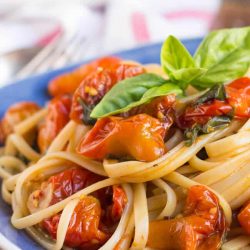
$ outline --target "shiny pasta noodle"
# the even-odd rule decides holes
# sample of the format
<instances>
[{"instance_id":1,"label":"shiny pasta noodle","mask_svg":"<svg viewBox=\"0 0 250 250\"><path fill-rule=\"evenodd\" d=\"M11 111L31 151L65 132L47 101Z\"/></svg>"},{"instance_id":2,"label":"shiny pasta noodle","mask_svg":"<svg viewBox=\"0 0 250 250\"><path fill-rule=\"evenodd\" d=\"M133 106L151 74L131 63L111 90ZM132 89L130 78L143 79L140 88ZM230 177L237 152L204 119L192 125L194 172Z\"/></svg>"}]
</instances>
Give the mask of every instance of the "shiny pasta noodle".
<instances>
[{"instance_id":1,"label":"shiny pasta noodle","mask_svg":"<svg viewBox=\"0 0 250 250\"><path fill-rule=\"evenodd\" d=\"M114 249L150 249L147 245L149 234L150 221L179 216L182 206L181 201L186 195L186 190L193 186L201 185L212 191L218 197L220 205L225 215L227 225L231 225L232 217L232 210L236 210L243 206L250 198L250 169L249 164L250 156L249 152L250 146L250 120L233 120L229 126L204 135L199 136L191 146L186 146L183 140L182 132L177 128L173 135L166 143L169 151L154 161L144 162L133 160L119 162L115 159L105 159L101 162L92 160L79 154L75 150L76 146L91 128L77 123L72 120L67 123L50 145L46 153L42 154L33 149L24 135L36 127L45 117L48 111L46 108L37 112L14 127L13 133L8 136L0 158L0 175L3 180L2 185L2 196L5 201L12 205L13 213L11 220L12 225L18 229L26 229L29 234L46 249L63 249L68 227L74 210L81 199L103 188L115 185L120 185L126 193L127 203L117 226L112 235L99 249L105 250ZM51 176L67 169L67 164L74 164L104 178L92 184L56 203L33 213L28 212L27 201L30 194L30 182L40 180L40 182L47 179ZM223 250L243 249L250 245L250 239L239 229L237 234L226 240L222 246ZM48 238L38 226L43 220L61 212L55 240ZM147 71L162 73L160 69L154 65L149 65ZM201 159L198 154L204 148L207 154L207 159ZM20 155L24 156L26 161L20 160Z\"/></svg>"}]
</instances>

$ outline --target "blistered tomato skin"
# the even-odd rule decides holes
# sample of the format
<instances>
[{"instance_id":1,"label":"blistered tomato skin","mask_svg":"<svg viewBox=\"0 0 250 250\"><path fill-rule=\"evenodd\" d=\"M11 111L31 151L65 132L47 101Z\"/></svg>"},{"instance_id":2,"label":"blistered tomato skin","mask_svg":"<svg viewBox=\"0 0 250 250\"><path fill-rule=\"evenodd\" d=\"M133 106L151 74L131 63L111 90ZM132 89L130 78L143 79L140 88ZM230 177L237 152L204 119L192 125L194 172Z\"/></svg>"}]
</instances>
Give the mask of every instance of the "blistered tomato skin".
<instances>
[{"instance_id":1,"label":"blistered tomato skin","mask_svg":"<svg viewBox=\"0 0 250 250\"><path fill-rule=\"evenodd\" d=\"M62 129L69 121L69 117L71 106L71 99L72 98L67 95L62 95L64 96L58 96L54 98L49 102L48 107L48 112L43 123L41 124L39 128L38 139L38 144L39 148L42 153L46 152L47 149L54 139Z\"/></svg>"},{"instance_id":2,"label":"blistered tomato skin","mask_svg":"<svg viewBox=\"0 0 250 250\"><path fill-rule=\"evenodd\" d=\"M86 78L77 89L74 94L72 104L72 108L70 116L73 120L79 123L83 123L85 118L84 116L87 108L90 108L95 106L102 98L112 87L116 82L116 78L114 74L110 71L102 69L100 69L93 73L87 77Z\"/></svg>"},{"instance_id":3,"label":"blistered tomato skin","mask_svg":"<svg viewBox=\"0 0 250 250\"><path fill-rule=\"evenodd\" d=\"M113 186L113 201L111 213L111 217L114 222L118 222L121 217L125 207L127 203L127 197L125 192L121 187L117 186Z\"/></svg>"},{"instance_id":4,"label":"blistered tomato skin","mask_svg":"<svg viewBox=\"0 0 250 250\"><path fill-rule=\"evenodd\" d=\"M144 113L156 118L163 124L165 129L167 130L171 127L174 122L175 118L175 110L176 96L173 94L172 94L165 96L156 98L150 102L146 104L141 105L134 108L125 113L121 114L121 116L125 117L129 117L138 114L142 114Z\"/></svg>"},{"instance_id":5,"label":"blistered tomato skin","mask_svg":"<svg viewBox=\"0 0 250 250\"><path fill-rule=\"evenodd\" d=\"M78 123L83 123L88 124L88 117L95 105L99 103L105 94L118 82L124 79L131 77L136 76L145 72L144 68L139 65L129 65L120 63L118 64L112 64L113 68L107 67L99 67L93 72L86 77L81 83L75 92L73 97L73 101L71 114L71 118Z\"/></svg>"},{"instance_id":6,"label":"blistered tomato skin","mask_svg":"<svg viewBox=\"0 0 250 250\"><path fill-rule=\"evenodd\" d=\"M51 80L48 87L48 90L51 96L56 96L66 94L73 94L83 80L90 74L94 72L95 72L98 67L101 68L112 69L113 67L117 67L117 65L122 61L118 58L114 57L104 57L87 64L84 65L71 72L60 75Z\"/></svg>"},{"instance_id":7,"label":"blistered tomato skin","mask_svg":"<svg viewBox=\"0 0 250 250\"><path fill-rule=\"evenodd\" d=\"M40 110L40 108L36 103L32 102L19 102L9 107L6 112L3 118L0 122L0 144L4 142L7 136L13 132L14 126L31 116L39 110Z\"/></svg>"},{"instance_id":8,"label":"blistered tomato skin","mask_svg":"<svg viewBox=\"0 0 250 250\"><path fill-rule=\"evenodd\" d=\"M241 226L249 236L250 234L250 202L249 200L248 204L245 205L242 209L238 215L238 220Z\"/></svg>"},{"instance_id":9,"label":"blistered tomato skin","mask_svg":"<svg viewBox=\"0 0 250 250\"><path fill-rule=\"evenodd\" d=\"M129 157L141 161L152 161L163 155L166 151L164 143L164 139L166 131L161 122L157 119L145 114L139 114L126 119L119 117L109 117L100 119L84 138L80 142L76 149L78 153L90 158L98 160L102 160L107 157Z\"/></svg>"},{"instance_id":10,"label":"blistered tomato skin","mask_svg":"<svg viewBox=\"0 0 250 250\"><path fill-rule=\"evenodd\" d=\"M75 208L70 221L67 231L64 244L70 247L79 247L82 249L90 249L95 246L99 246L105 242L110 236L103 232L99 228L100 224L101 212L101 207L99 201L95 198L91 196L87 196L82 198L79 202ZM49 219L45 219L41 225L49 232L51 236L55 239L59 221L61 215L58 214Z\"/></svg>"},{"instance_id":11,"label":"blistered tomato skin","mask_svg":"<svg viewBox=\"0 0 250 250\"><path fill-rule=\"evenodd\" d=\"M198 124L202 125L206 124L211 117L217 116L221 116L225 115L230 114L233 110L232 106L228 104L223 101L215 100L206 103L200 104L196 106L188 106L183 114L179 117L178 118L178 123L179 127L184 129L186 128L190 128L195 125Z\"/></svg>"},{"instance_id":12,"label":"blistered tomato skin","mask_svg":"<svg viewBox=\"0 0 250 250\"><path fill-rule=\"evenodd\" d=\"M141 74L146 73L146 71L142 66L138 65L132 65L120 63L116 70L116 81L118 82L127 78L133 77Z\"/></svg>"},{"instance_id":13,"label":"blistered tomato skin","mask_svg":"<svg viewBox=\"0 0 250 250\"><path fill-rule=\"evenodd\" d=\"M78 191L102 179L101 177L91 172L84 169L78 168L71 168L49 178L48 182L52 184L53 188L53 194L52 199L50 205L52 205L72 195Z\"/></svg>"},{"instance_id":14,"label":"blistered tomato skin","mask_svg":"<svg viewBox=\"0 0 250 250\"><path fill-rule=\"evenodd\" d=\"M225 87L226 88L227 98L228 103L234 108L234 115L239 118L249 118L250 116L250 78L248 77L243 77L234 81Z\"/></svg>"},{"instance_id":15,"label":"blistered tomato skin","mask_svg":"<svg viewBox=\"0 0 250 250\"><path fill-rule=\"evenodd\" d=\"M227 230L227 226L225 221L225 217L221 208L220 208L218 199L214 194L203 186L194 186L189 189L185 207L183 213L183 217L176 219L157 221L150 222L149 235L147 246L159 249L169 249L200 250L211 249L215 250L220 249L224 235Z\"/></svg>"},{"instance_id":16,"label":"blistered tomato skin","mask_svg":"<svg viewBox=\"0 0 250 250\"><path fill-rule=\"evenodd\" d=\"M82 168L76 167L72 167L62 172L52 176L46 181L42 183L40 189L35 190L29 197L28 202L28 208L32 213L40 209L40 208L47 207L61 201L66 198L72 195L78 191L102 179L100 176Z\"/></svg>"},{"instance_id":17,"label":"blistered tomato skin","mask_svg":"<svg viewBox=\"0 0 250 250\"><path fill-rule=\"evenodd\" d=\"M127 203L127 197L122 187L116 185L112 187L101 189L95 192L90 196L83 197L75 208L66 234L66 238L64 244L70 247L75 247L88 250L91 249L96 249L102 245L111 235L115 226L121 217L124 209ZM37 212L61 201L81 190L103 179L104 178L80 167L70 167L70 168L52 176L46 181L42 183L40 189L35 190L30 195L27 204L28 209L32 213ZM42 221L41 226L52 238L56 239L57 230L61 214L59 213Z\"/></svg>"}]
</instances>

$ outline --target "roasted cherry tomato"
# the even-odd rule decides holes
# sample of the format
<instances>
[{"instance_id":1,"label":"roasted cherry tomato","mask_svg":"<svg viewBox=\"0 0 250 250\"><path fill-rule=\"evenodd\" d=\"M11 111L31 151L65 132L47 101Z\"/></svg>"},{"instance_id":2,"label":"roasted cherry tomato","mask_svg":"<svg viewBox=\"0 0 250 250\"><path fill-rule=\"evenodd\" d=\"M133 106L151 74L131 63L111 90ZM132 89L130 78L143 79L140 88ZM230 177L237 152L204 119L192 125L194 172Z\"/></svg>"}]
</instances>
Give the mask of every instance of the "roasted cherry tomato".
<instances>
[{"instance_id":1,"label":"roasted cherry tomato","mask_svg":"<svg viewBox=\"0 0 250 250\"><path fill-rule=\"evenodd\" d=\"M138 65L132 65L124 63L120 63L116 70L116 81L118 82L127 78L133 77L144 73L146 72L144 68L142 66Z\"/></svg>"},{"instance_id":2,"label":"roasted cherry tomato","mask_svg":"<svg viewBox=\"0 0 250 250\"><path fill-rule=\"evenodd\" d=\"M229 114L233 110L232 106L223 101L215 100L214 100L201 104L193 106L189 106L186 108L184 113L179 117L178 118L178 125L182 128L189 128L193 126L193 125L200 124L202 125L207 123L210 118L216 116L220 116Z\"/></svg>"},{"instance_id":3,"label":"roasted cherry tomato","mask_svg":"<svg viewBox=\"0 0 250 250\"><path fill-rule=\"evenodd\" d=\"M183 213L183 217L169 220L155 221L150 222L149 230L149 234L147 246L153 248L162 249L204 250L207 249L214 249L212 250L220 249L224 234L227 229L227 227L222 209L220 208L218 199L214 194L203 186L194 186L189 189L185 207Z\"/></svg>"},{"instance_id":4,"label":"roasted cherry tomato","mask_svg":"<svg viewBox=\"0 0 250 250\"><path fill-rule=\"evenodd\" d=\"M129 117L133 115L139 114L143 114L144 113L156 118L161 121L166 129L167 130L171 127L174 122L175 116L175 106L176 100L175 95L171 94L166 96L153 99L150 103L144 104L136 107L121 115L124 117Z\"/></svg>"},{"instance_id":5,"label":"roasted cherry tomato","mask_svg":"<svg viewBox=\"0 0 250 250\"><path fill-rule=\"evenodd\" d=\"M68 246L74 248L79 247L80 249L84 249L89 250L99 246L105 242L110 236L102 231L100 230L101 208L100 203L97 199L92 196L86 196L80 200L78 204L75 208L70 221L67 231L64 244ZM50 234L55 240L56 234L59 221L61 215L59 214L49 219L45 219L43 222L43 226Z\"/></svg>"},{"instance_id":6,"label":"roasted cherry tomato","mask_svg":"<svg viewBox=\"0 0 250 250\"><path fill-rule=\"evenodd\" d=\"M240 224L242 227L246 232L246 233L250 235L250 202L249 200L248 204L245 205L238 215L238 219Z\"/></svg>"},{"instance_id":7,"label":"roasted cherry tomato","mask_svg":"<svg viewBox=\"0 0 250 250\"><path fill-rule=\"evenodd\" d=\"M101 177L89 171L82 168L77 167L73 167L55 175L50 177L47 181L43 182L40 189L36 190L29 196L28 205L29 209L32 213L42 208L47 207L56 203L72 195L78 191L102 179Z\"/></svg>"},{"instance_id":8,"label":"roasted cherry tomato","mask_svg":"<svg viewBox=\"0 0 250 250\"><path fill-rule=\"evenodd\" d=\"M82 249L95 249L106 241L113 231L107 229L108 226L114 228L115 223L120 219L124 208L127 202L127 198L125 193L122 188L118 186L113 186L113 194L111 191L111 201L110 196L109 188L101 189L89 196L83 198L76 207L73 214L67 231L65 243L67 246L74 247L79 247ZM76 167L71 167L71 168L52 176L46 181L42 183L40 188L34 191L29 197L27 205L31 213L33 213L52 205L68 197L94 183L103 179L104 178L82 168ZM57 229L61 214L57 214L42 221L41 226L50 234L52 238L56 238Z\"/></svg>"},{"instance_id":9,"label":"roasted cherry tomato","mask_svg":"<svg viewBox=\"0 0 250 250\"><path fill-rule=\"evenodd\" d=\"M249 118L250 116L250 78L248 77L243 77L241 78L236 80L226 86L226 92L228 97L227 100L230 105L234 108L234 115L237 117L245 117Z\"/></svg>"},{"instance_id":10,"label":"roasted cherry tomato","mask_svg":"<svg viewBox=\"0 0 250 250\"><path fill-rule=\"evenodd\" d=\"M107 70L102 69L93 73L86 78L77 89L74 94L73 99L71 112L70 117L75 121L79 123L91 124L90 121L89 116L93 108L112 87L116 82L116 75L111 72Z\"/></svg>"},{"instance_id":11,"label":"roasted cherry tomato","mask_svg":"<svg viewBox=\"0 0 250 250\"><path fill-rule=\"evenodd\" d=\"M140 114L126 119L119 117L109 117L100 119L84 138L80 142L76 149L78 153L90 158L101 160L107 157L131 157L137 160L144 161L153 161L165 153L164 137L166 131L161 122L157 119L145 114Z\"/></svg>"},{"instance_id":12,"label":"roasted cherry tomato","mask_svg":"<svg viewBox=\"0 0 250 250\"><path fill-rule=\"evenodd\" d=\"M49 84L48 88L50 95L54 96L66 94L73 94L83 80L90 74L96 71L97 68L112 69L117 67L117 65L122 61L118 58L114 57L104 57L82 66L71 72L60 75L51 80Z\"/></svg>"},{"instance_id":13,"label":"roasted cherry tomato","mask_svg":"<svg viewBox=\"0 0 250 250\"><path fill-rule=\"evenodd\" d=\"M135 76L144 73L145 71L143 67L139 65L125 65L121 63L111 69L101 68L97 68L95 72L86 77L75 92L73 97L73 101L71 115L71 119L79 123L91 124L89 118L90 113L93 108L103 97L117 82L126 78Z\"/></svg>"},{"instance_id":14,"label":"roasted cherry tomato","mask_svg":"<svg viewBox=\"0 0 250 250\"><path fill-rule=\"evenodd\" d=\"M45 120L39 128L38 139L38 144L39 148L42 153L46 152L47 149L53 140L65 125L68 123L69 119L69 115L71 107L71 99L69 96L65 95L64 96L60 96L56 97L49 102L48 107L48 112L45 118Z\"/></svg>"},{"instance_id":15,"label":"roasted cherry tomato","mask_svg":"<svg viewBox=\"0 0 250 250\"><path fill-rule=\"evenodd\" d=\"M40 108L36 103L32 102L21 102L13 105L9 107L0 123L0 144L4 142L7 136L13 132L14 126L31 116L39 110Z\"/></svg>"},{"instance_id":16,"label":"roasted cherry tomato","mask_svg":"<svg viewBox=\"0 0 250 250\"><path fill-rule=\"evenodd\" d=\"M126 204L127 204L127 198L126 194L122 188L118 186L113 186L113 202L112 206L111 215L112 221L116 222L117 221L120 219Z\"/></svg>"}]
</instances>

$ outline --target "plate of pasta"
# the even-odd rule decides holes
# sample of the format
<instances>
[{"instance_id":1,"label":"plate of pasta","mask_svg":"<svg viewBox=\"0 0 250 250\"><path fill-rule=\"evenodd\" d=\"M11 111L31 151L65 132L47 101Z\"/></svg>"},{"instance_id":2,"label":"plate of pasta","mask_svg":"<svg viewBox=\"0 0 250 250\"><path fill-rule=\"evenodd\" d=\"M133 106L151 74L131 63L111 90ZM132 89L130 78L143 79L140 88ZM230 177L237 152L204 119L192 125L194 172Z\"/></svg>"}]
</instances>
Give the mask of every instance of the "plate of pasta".
<instances>
[{"instance_id":1,"label":"plate of pasta","mask_svg":"<svg viewBox=\"0 0 250 250\"><path fill-rule=\"evenodd\" d=\"M0 171L1 183L0 232L17 247L27 250L31 249L132 250L170 250L174 249L187 250L241 250L250 248L250 79L249 75L250 59L250 27L212 31L203 39L188 40L183 43L173 36L168 36L163 43L123 52L23 80L0 90L1 99L0 116Z\"/></svg>"}]
</instances>

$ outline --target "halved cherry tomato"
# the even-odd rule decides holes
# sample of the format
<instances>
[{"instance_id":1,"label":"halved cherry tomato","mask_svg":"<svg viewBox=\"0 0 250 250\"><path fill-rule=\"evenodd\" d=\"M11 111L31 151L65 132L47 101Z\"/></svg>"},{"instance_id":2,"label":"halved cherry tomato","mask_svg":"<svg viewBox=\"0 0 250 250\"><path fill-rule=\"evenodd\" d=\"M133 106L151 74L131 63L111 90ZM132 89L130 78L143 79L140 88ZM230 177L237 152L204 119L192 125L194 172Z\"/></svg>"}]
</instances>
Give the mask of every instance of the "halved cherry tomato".
<instances>
[{"instance_id":1,"label":"halved cherry tomato","mask_svg":"<svg viewBox=\"0 0 250 250\"><path fill-rule=\"evenodd\" d=\"M243 77L234 81L228 85L226 86L227 100L230 105L234 108L234 113L236 117L250 117L250 78L248 77Z\"/></svg>"},{"instance_id":2,"label":"halved cherry tomato","mask_svg":"<svg viewBox=\"0 0 250 250\"><path fill-rule=\"evenodd\" d=\"M67 231L64 244L72 248L79 247L82 249L87 249L85 250L93 249L93 247L97 247L104 243L104 242L111 236L100 230L101 208L100 202L92 196L86 196L80 200L78 204L75 208L70 221ZM45 219L43 222L43 225L50 234L55 240L56 234L59 221L61 215L59 214L49 219Z\"/></svg>"},{"instance_id":3,"label":"halved cherry tomato","mask_svg":"<svg viewBox=\"0 0 250 250\"><path fill-rule=\"evenodd\" d=\"M222 209L220 208L218 198L210 191L203 186L194 186L189 189L185 207L183 213L184 217L175 219L168 220L154 221L150 222L148 242L147 241L147 246L152 248L163 249L201 250L210 249L216 250L219 249L222 243L223 237L227 229L227 227Z\"/></svg>"},{"instance_id":4,"label":"halved cherry tomato","mask_svg":"<svg viewBox=\"0 0 250 250\"><path fill-rule=\"evenodd\" d=\"M145 71L143 67L139 65L125 65L121 63L116 65L111 69L103 68L97 68L95 72L94 72L84 79L80 85L74 93L71 114L71 119L79 123L87 123L88 117L90 112L93 108L103 97L117 82L129 77L132 77L144 73Z\"/></svg>"},{"instance_id":5,"label":"halved cherry tomato","mask_svg":"<svg viewBox=\"0 0 250 250\"><path fill-rule=\"evenodd\" d=\"M0 144L4 142L7 136L13 132L14 126L31 116L39 110L40 108L36 103L32 102L19 102L9 107L0 123Z\"/></svg>"},{"instance_id":6,"label":"halved cherry tomato","mask_svg":"<svg viewBox=\"0 0 250 250\"><path fill-rule=\"evenodd\" d=\"M48 112L43 123L39 128L38 139L38 144L39 148L42 153L46 152L47 149L53 140L61 130L68 122L70 118L69 119L69 115L71 107L71 99L69 96L65 95L63 96L59 96L54 98L49 102L48 107Z\"/></svg>"},{"instance_id":7,"label":"halved cherry tomato","mask_svg":"<svg viewBox=\"0 0 250 250\"><path fill-rule=\"evenodd\" d=\"M104 57L84 65L78 68L71 72L60 75L56 77L49 82L48 89L50 95L54 96L66 94L73 94L83 80L90 74L96 71L97 68L112 69L113 67L117 67L117 65L122 61L118 58L114 57Z\"/></svg>"},{"instance_id":8,"label":"halved cherry tomato","mask_svg":"<svg viewBox=\"0 0 250 250\"><path fill-rule=\"evenodd\" d=\"M238 215L238 219L240 224L245 231L246 233L250 235L250 200L243 208Z\"/></svg>"},{"instance_id":9,"label":"halved cherry tomato","mask_svg":"<svg viewBox=\"0 0 250 250\"><path fill-rule=\"evenodd\" d=\"M189 128L196 124L200 124L202 125L207 123L210 118L216 116L220 116L229 114L233 110L232 106L223 101L215 100L213 100L208 102L194 106L188 106L180 117L178 117L178 125L182 128Z\"/></svg>"},{"instance_id":10,"label":"halved cherry tomato","mask_svg":"<svg viewBox=\"0 0 250 250\"><path fill-rule=\"evenodd\" d=\"M119 117L109 117L100 119L84 138L80 142L76 149L78 153L90 158L101 160L108 156L117 157L131 157L137 160L144 161L153 161L165 153L164 137L166 131L161 122L157 119L145 114L140 114L126 119Z\"/></svg>"}]
</instances>

